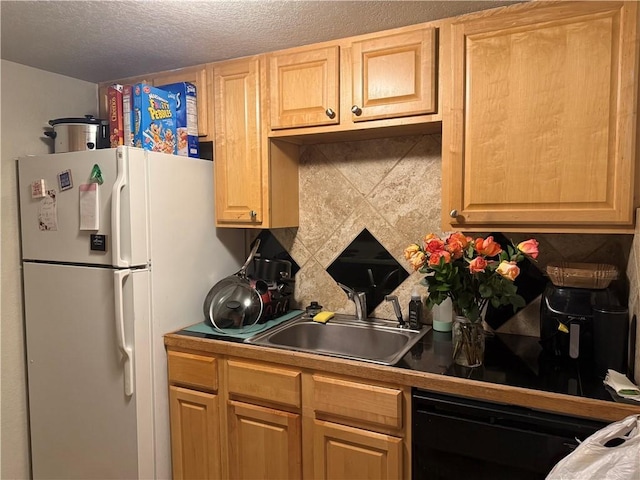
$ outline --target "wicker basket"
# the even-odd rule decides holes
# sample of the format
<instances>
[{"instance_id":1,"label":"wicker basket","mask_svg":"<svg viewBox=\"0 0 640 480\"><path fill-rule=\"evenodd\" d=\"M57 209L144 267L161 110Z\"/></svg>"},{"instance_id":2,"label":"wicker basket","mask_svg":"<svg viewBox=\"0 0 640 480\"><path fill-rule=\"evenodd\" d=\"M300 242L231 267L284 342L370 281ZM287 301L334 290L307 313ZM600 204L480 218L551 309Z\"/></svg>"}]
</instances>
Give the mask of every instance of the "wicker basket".
<instances>
[{"instance_id":1,"label":"wicker basket","mask_svg":"<svg viewBox=\"0 0 640 480\"><path fill-rule=\"evenodd\" d=\"M615 266L607 264L585 263L567 263L563 262L558 264L549 264L546 269L548 276L553 284L560 287L569 287L595 289L602 289L608 287L611 282L618 278L618 271Z\"/></svg>"}]
</instances>

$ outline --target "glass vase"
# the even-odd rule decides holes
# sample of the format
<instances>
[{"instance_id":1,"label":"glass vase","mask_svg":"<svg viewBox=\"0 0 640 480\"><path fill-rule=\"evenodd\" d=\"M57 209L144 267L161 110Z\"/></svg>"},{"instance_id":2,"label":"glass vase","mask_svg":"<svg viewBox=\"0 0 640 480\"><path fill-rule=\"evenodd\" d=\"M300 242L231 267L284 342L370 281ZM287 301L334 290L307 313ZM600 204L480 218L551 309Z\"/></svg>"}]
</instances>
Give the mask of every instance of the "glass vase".
<instances>
[{"instance_id":1,"label":"glass vase","mask_svg":"<svg viewBox=\"0 0 640 480\"><path fill-rule=\"evenodd\" d=\"M477 367L482 365L484 359L485 341L485 334L481 321L473 322L463 316L455 316L453 321L452 328L453 359L456 364L467 367Z\"/></svg>"}]
</instances>

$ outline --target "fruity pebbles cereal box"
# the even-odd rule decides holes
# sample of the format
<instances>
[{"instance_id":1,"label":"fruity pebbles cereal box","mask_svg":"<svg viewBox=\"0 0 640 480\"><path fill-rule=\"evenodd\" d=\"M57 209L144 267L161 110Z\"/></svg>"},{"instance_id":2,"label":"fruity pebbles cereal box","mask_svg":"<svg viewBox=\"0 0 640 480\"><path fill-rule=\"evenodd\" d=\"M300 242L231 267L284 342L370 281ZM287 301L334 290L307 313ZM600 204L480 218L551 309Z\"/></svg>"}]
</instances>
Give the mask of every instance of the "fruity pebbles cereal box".
<instances>
[{"instance_id":1,"label":"fruity pebbles cereal box","mask_svg":"<svg viewBox=\"0 0 640 480\"><path fill-rule=\"evenodd\" d=\"M135 84L132 88L132 98L134 122L133 132L134 136L134 146L140 148L157 152L172 154L176 154L176 103L174 94L146 84Z\"/></svg>"},{"instance_id":2,"label":"fruity pebbles cereal box","mask_svg":"<svg viewBox=\"0 0 640 480\"><path fill-rule=\"evenodd\" d=\"M175 94L176 98L176 121L177 143L177 155L199 158L199 151L197 105L197 94L195 85L188 82L180 82L166 85L158 86L158 88Z\"/></svg>"}]
</instances>

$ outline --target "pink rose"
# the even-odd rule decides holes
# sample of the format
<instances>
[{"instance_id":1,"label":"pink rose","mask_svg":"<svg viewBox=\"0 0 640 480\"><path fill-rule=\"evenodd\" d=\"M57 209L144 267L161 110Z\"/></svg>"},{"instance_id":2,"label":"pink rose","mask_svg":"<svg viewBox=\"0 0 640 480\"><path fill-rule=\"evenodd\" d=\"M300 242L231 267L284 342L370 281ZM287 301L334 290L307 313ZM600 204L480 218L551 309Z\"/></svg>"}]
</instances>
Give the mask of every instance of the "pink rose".
<instances>
[{"instance_id":1,"label":"pink rose","mask_svg":"<svg viewBox=\"0 0 640 480\"><path fill-rule=\"evenodd\" d=\"M512 261L502 261L496 270L497 273L511 281L513 281L519 276L520 270L516 263Z\"/></svg>"},{"instance_id":2,"label":"pink rose","mask_svg":"<svg viewBox=\"0 0 640 480\"><path fill-rule=\"evenodd\" d=\"M502 250L499 244L495 242L492 236L489 236L485 239L480 237L475 240L475 248L477 252L488 257L493 257L497 255L502 252Z\"/></svg>"},{"instance_id":3,"label":"pink rose","mask_svg":"<svg viewBox=\"0 0 640 480\"><path fill-rule=\"evenodd\" d=\"M436 265L438 265L440 261L440 258L444 258L444 263L450 263L451 259L451 254L448 252L444 250L441 251L432 253L429 258L428 264L431 266Z\"/></svg>"},{"instance_id":4,"label":"pink rose","mask_svg":"<svg viewBox=\"0 0 640 480\"><path fill-rule=\"evenodd\" d=\"M475 257L469 264L469 269L472 274L477 273L484 272L488 264L488 262L482 257Z\"/></svg>"},{"instance_id":5,"label":"pink rose","mask_svg":"<svg viewBox=\"0 0 640 480\"><path fill-rule=\"evenodd\" d=\"M409 262L415 271L416 271L423 267L426 262L426 257L424 253L420 251L418 251L410 257Z\"/></svg>"},{"instance_id":6,"label":"pink rose","mask_svg":"<svg viewBox=\"0 0 640 480\"><path fill-rule=\"evenodd\" d=\"M527 255L535 259L538 257L539 252L538 248L539 242L534 239L529 239L518 244L517 246L518 250Z\"/></svg>"}]
</instances>

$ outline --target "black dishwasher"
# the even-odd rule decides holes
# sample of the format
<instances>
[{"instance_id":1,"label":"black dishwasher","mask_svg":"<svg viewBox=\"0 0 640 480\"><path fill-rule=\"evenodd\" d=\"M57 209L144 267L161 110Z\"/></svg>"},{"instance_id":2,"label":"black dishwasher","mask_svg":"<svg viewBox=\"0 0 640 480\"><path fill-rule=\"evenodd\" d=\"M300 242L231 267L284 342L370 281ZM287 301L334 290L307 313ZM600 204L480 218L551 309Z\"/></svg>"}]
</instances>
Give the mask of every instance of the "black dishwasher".
<instances>
[{"instance_id":1,"label":"black dishwasher","mask_svg":"<svg viewBox=\"0 0 640 480\"><path fill-rule=\"evenodd\" d=\"M557 462L576 448L579 440L583 440L606 425L605 423L539 412L525 408L498 404L445 395L414 389L413 394L412 467L414 480L438 479L511 480L544 479Z\"/></svg>"}]
</instances>

